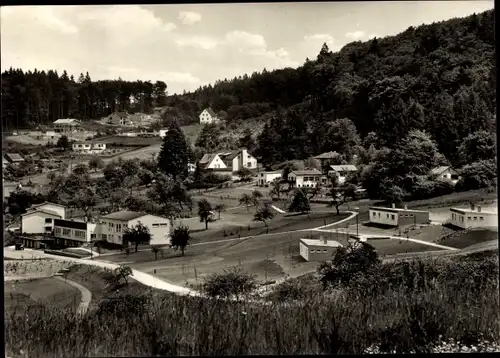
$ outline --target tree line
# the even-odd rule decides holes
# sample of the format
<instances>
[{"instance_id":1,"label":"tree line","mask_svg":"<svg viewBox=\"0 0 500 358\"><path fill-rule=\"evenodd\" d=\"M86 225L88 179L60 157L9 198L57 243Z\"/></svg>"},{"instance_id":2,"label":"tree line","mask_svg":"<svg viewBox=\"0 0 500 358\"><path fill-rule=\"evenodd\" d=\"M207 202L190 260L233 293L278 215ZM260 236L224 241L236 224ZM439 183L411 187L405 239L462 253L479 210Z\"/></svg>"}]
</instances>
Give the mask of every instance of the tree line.
<instances>
[{"instance_id":1,"label":"tree line","mask_svg":"<svg viewBox=\"0 0 500 358\"><path fill-rule=\"evenodd\" d=\"M157 81L153 84L149 81L141 81L107 80L93 81L88 73L79 75L78 79L64 71L59 75L57 71L51 70L46 71L37 69L26 71L19 69L12 68L2 73L1 86L2 123L4 131L10 131L16 128L32 128L40 125L49 124L60 118L76 118L82 120L94 119L106 116L116 111L141 112L151 112L155 106L162 106L166 104L167 92L167 85L162 81Z\"/></svg>"}]
</instances>

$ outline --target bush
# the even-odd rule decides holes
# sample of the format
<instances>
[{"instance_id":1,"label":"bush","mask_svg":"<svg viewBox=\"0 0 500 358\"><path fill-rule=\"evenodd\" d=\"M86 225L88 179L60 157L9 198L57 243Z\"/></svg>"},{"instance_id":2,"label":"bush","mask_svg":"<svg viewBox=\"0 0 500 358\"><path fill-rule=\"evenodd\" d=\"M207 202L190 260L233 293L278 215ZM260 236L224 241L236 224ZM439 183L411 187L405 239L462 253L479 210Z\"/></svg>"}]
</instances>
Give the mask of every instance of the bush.
<instances>
[{"instance_id":1,"label":"bush","mask_svg":"<svg viewBox=\"0 0 500 358\"><path fill-rule=\"evenodd\" d=\"M202 285L202 291L210 297L216 297L227 298L236 297L238 300L242 295L246 295L252 291L257 287L256 282L256 276L248 274L246 271L239 267L235 267L226 270L221 274L214 274L205 279Z\"/></svg>"},{"instance_id":2,"label":"bush","mask_svg":"<svg viewBox=\"0 0 500 358\"><path fill-rule=\"evenodd\" d=\"M450 194L454 191L455 187L451 182L438 180L426 180L424 181L419 181L413 186L412 191L410 198L412 200L419 200L431 198Z\"/></svg>"},{"instance_id":3,"label":"bush","mask_svg":"<svg viewBox=\"0 0 500 358\"><path fill-rule=\"evenodd\" d=\"M455 191L466 191L484 188L496 187L497 183L497 169L496 160L483 160L464 166L460 171L461 178L460 178L455 187Z\"/></svg>"}]
</instances>

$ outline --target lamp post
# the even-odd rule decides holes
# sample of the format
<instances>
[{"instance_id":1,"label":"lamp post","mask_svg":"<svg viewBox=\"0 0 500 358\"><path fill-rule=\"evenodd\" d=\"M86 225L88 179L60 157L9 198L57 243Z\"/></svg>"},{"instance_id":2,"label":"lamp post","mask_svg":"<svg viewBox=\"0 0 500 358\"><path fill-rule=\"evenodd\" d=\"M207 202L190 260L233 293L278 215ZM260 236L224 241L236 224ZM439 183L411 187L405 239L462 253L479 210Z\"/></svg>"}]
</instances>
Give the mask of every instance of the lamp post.
<instances>
[{"instance_id":1,"label":"lamp post","mask_svg":"<svg viewBox=\"0 0 500 358\"><path fill-rule=\"evenodd\" d=\"M356 217L356 236L358 240L359 238L359 207L356 207L354 208L357 214Z\"/></svg>"}]
</instances>

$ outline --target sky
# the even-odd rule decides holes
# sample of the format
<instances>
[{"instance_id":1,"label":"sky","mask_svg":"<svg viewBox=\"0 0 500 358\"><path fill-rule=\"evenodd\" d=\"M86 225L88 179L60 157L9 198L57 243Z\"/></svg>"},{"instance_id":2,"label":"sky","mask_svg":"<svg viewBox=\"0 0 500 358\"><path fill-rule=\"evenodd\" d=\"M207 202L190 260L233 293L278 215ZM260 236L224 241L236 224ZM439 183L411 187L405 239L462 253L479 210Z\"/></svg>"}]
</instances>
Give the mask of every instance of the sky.
<instances>
[{"instance_id":1,"label":"sky","mask_svg":"<svg viewBox=\"0 0 500 358\"><path fill-rule=\"evenodd\" d=\"M306 58L315 59L323 43L327 43L332 51L338 51L347 43L358 40L366 41L372 38L395 35L410 27L469 15L492 9L495 3L491 1L434 1L291 3L147 5L26 6L4 7L0 8L1 67L2 71L12 67L27 70L57 70L60 74L64 70L78 78L79 74L88 72L93 80L114 79L153 81L162 80L167 84L169 94L193 90L201 85L258 71L301 66Z\"/></svg>"}]
</instances>

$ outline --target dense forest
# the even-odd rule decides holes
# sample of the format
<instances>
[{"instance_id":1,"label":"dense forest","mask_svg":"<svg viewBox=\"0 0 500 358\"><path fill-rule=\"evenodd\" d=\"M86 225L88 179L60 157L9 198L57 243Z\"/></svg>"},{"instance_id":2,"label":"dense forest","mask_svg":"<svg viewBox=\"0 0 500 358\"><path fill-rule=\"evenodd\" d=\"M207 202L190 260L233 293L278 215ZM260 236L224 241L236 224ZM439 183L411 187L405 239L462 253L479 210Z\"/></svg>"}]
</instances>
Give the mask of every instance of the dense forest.
<instances>
[{"instance_id":1,"label":"dense forest","mask_svg":"<svg viewBox=\"0 0 500 358\"><path fill-rule=\"evenodd\" d=\"M170 115L180 118L180 123L195 122L200 111L209 105L233 126L244 121L266 121L263 132L254 137L254 151L264 164L269 165L292 159L304 159L325 151L335 150L343 153L347 161L354 153L349 149L358 144L366 148L395 148L412 130L424 131L435 142L440 153L452 163L459 162L458 149L464 138L474 131L494 131L496 100L494 33L494 10L409 29L398 35L362 42L349 43L336 53L332 53L325 44L315 60L308 60L297 69L288 68L272 71L265 70L204 86L190 93L167 96L165 82L91 81L90 76L81 74L77 82L65 73L59 75L54 71L25 72L14 68L2 74L2 122L5 128L49 122L61 117L94 118L107 115L115 110L150 111L156 106L168 106Z\"/></svg>"},{"instance_id":2,"label":"dense forest","mask_svg":"<svg viewBox=\"0 0 500 358\"><path fill-rule=\"evenodd\" d=\"M143 112L149 112L156 106L162 106L166 104L167 86L164 82L158 81L154 83L139 81L131 82L120 80L92 81L89 73L83 74L76 80L65 71L60 76L55 70L41 71L37 70L24 72L20 69L11 68L2 74L1 82L2 120L3 130L7 131L17 128L35 127L40 124L51 123L60 118L76 118L84 120L104 117L116 111Z\"/></svg>"}]
</instances>

